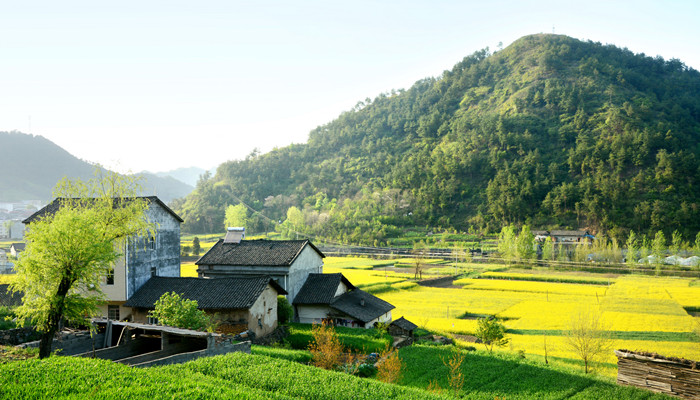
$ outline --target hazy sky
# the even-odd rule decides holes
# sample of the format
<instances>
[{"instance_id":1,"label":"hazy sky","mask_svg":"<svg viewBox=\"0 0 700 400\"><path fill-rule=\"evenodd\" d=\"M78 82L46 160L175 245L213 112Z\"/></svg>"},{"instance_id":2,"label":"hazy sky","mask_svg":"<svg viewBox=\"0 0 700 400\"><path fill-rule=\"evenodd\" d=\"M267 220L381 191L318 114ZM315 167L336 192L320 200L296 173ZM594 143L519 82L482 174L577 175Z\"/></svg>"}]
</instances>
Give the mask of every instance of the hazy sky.
<instances>
[{"instance_id":1,"label":"hazy sky","mask_svg":"<svg viewBox=\"0 0 700 400\"><path fill-rule=\"evenodd\" d=\"M243 158L256 147L263 151L305 141L310 130L330 121L362 100L393 89L408 88L419 79L438 75L468 55L487 46L494 50L501 41L504 47L523 35L549 32L626 47L636 53L678 59L700 71L700 1L470 1L258 1L20 1L0 0L0 131L16 130L46 137L78 157L122 171L161 171L190 166L211 168L227 160Z\"/></svg>"}]
</instances>

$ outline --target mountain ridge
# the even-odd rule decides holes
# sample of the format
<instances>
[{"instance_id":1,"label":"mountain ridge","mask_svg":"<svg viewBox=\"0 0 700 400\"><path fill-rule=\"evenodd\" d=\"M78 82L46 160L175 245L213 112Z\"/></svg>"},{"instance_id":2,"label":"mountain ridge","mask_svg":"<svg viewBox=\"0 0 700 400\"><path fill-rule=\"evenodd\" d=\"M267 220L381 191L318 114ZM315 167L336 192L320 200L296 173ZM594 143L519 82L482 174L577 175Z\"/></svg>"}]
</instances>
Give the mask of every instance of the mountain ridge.
<instances>
[{"instance_id":1,"label":"mountain ridge","mask_svg":"<svg viewBox=\"0 0 700 400\"><path fill-rule=\"evenodd\" d=\"M11 167L12 173L0 174L0 201L15 201L33 199L48 201L52 199L52 191L57 182L65 176L85 180L92 178L97 165L79 159L43 136L27 134L16 131L10 132L0 132L0 159ZM144 194L157 195L165 202L169 202L176 198L185 196L192 191L193 187L172 178L162 178L148 174L135 174L143 177L142 185Z\"/></svg>"},{"instance_id":2,"label":"mountain ridge","mask_svg":"<svg viewBox=\"0 0 700 400\"><path fill-rule=\"evenodd\" d=\"M216 175L199 183L192 195L178 204L185 218L185 229L193 231L221 231L225 206L242 201L275 220L289 220L290 207L298 209L308 234L357 243L374 243L404 227L427 225L446 229L498 231L503 224L529 224L533 226L575 228L584 225L622 240L630 230L650 234L657 230L680 230L688 239L700 229L700 73L674 59L652 58L610 45L581 41L561 35L540 34L523 37L492 55L485 49L471 54L436 78L422 79L407 90L391 91L359 105L332 121L311 131L307 142L219 165ZM357 209L374 208L366 212Z\"/></svg>"}]
</instances>

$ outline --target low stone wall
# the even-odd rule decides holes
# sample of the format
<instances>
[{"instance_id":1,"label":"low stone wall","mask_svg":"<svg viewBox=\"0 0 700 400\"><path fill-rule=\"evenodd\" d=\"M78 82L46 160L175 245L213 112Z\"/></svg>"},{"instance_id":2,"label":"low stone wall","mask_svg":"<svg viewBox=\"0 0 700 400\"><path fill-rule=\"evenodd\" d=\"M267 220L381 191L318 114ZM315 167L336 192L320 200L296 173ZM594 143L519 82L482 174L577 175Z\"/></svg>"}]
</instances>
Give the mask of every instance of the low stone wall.
<instances>
[{"instance_id":1,"label":"low stone wall","mask_svg":"<svg viewBox=\"0 0 700 400\"><path fill-rule=\"evenodd\" d=\"M95 350L103 347L104 343L104 333L95 334L91 337L89 332L84 332L62 332L53 340L52 349L53 351L57 351L59 355L74 355L87 352L93 350L93 342ZM18 347L27 348L38 348L41 341L37 340L22 344Z\"/></svg>"},{"instance_id":2,"label":"low stone wall","mask_svg":"<svg viewBox=\"0 0 700 400\"><path fill-rule=\"evenodd\" d=\"M657 392L676 396L687 399L700 399L700 362L682 359L662 357L656 354L632 352L625 350L616 350L615 353L618 358L618 372L617 383L635 386Z\"/></svg>"},{"instance_id":3,"label":"low stone wall","mask_svg":"<svg viewBox=\"0 0 700 400\"><path fill-rule=\"evenodd\" d=\"M33 328L16 328L12 329L0 331L0 345L11 346L21 345L21 344L36 340L38 339L40 334Z\"/></svg>"}]
</instances>

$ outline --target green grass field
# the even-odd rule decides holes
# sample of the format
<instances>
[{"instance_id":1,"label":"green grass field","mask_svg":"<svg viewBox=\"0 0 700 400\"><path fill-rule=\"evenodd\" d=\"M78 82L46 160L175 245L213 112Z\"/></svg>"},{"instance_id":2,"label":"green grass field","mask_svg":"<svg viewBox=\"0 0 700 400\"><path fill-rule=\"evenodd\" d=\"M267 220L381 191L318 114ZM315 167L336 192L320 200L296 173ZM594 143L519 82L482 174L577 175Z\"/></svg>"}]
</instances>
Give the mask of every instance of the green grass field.
<instances>
[{"instance_id":1,"label":"green grass field","mask_svg":"<svg viewBox=\"0 0 700 400\"><path fill-rule=\"evenodd\" d=\"M372 378L361 378L338 372L328 371L305 365L309 358L307 351L253 346L253 355L238 353L199 359L185 364L146 368L134 368L104 360L55 356L45 360L31 359L0 364L0 398L15 399L31 399L40 398L63 399L93 398L100 399L219 399L224 398L247 399L312 399L316 400L437 399L552 399L665 399L669 397L630 387L617 386L611 379L583 374L575 370L544 364L538 359L527 359L505 354L489 355L482 351L463 352L465 360L460 369L465 378L463 387L457 392L448 391L448 370L443 361L452 356L452 346L438 347L417 345L401 349L402 375L397 385L382 383Z\"/></svg>"}]
</instances>

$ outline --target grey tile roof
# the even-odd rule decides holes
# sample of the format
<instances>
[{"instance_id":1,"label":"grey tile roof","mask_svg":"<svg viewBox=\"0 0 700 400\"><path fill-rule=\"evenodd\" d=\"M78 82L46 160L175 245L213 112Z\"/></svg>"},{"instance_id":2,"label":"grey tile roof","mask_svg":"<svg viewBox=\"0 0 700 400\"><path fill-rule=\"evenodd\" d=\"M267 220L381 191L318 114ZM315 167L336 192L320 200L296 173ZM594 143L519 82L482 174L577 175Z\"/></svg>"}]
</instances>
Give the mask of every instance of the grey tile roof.
<instances>
[{"instance_id":1,"label":"grey tile roof","mask_svg":"<svg viewBox=\"0 0 700 400\"><path fill-rule=\"evenodd\" d=\"M22 221L24 224L28 224L47 215L53 215L60 209L63 198L57 198ZM127 200L140 199L144 199L150 203L154 203L160 206L174 217L180 222L184 220L172 210L156 196L139 196L141 197L130 198L126 198Z\"/></svg>"},{"instance_id":2,"label":"grey tile roof","mask_svg":"<svg viewBox=\"0 0 700 400\"><path fill-rule=\"evenodd\" d=\"M200 278L166 277L151 277L123 306L131 307L153 309L156 301L166 292L175 292L184 298L198 301L198 309L246 309L251 307L269 283L277 290L278 294L286 294L286 291L268 276L255 276L257 277L208 279Z\"/></svg>"},{"instance_id":3,"label":"grey tile roof","mask_svg":"<svg viewBox=\"0 0 700 400\"><path fill-rule=\"evenodd\" d=\"M581 237L587 234L588 232L584 230L553 230L549 233L553 236L570 236Z\"/></svg>"},{"instance_id":4,"label":"grey tile roof","mask_svg":"<svg viewBox=\"0 0 700 400\"><path fill-rule=\"evenodd\" d=\"M310 273L293 301L294 304L304 304L308 305L317 304L322 304L329 305L333 301L337 288L342 281L350 290L356 288L340 273L328 274L314 273Z\"/></svg>"},{"instance_id":5,"label":"grey tile roof","mask_svg":"<svg viewBox=\"0 0 700 400\"><path fill-rule=\"evenodd\" d=\"M346 314L356 319L367 323L377 318L395 308L393 305L373 295L359 289L355 289L337 297L331 302L330 307Z\"/></svg>"},{"instance_id":6,"label":"grey tile roof","mask_svg":"<svg viewBox=\"0 0 700 400\"><path fill-rule=\"evenodd\" d=\"M311 246L322 258L326 256L319 250L308 240L243 240L239 243L224 243L222 238L206 253L194 264L199 265L221 265L244 266L290 266L306 246Z\"/></svg>"},{"instance_id":7,"label":"grey tile roof","mask_svg":"<svg viewBox=\"0 0 700 400\"><path fill-rule=\"evenodd\" d=\"M402 316L402 317L398 319L393 321L391 324L396 326L407 331L412 331L416 329L417 325L409 321Z\"/></svg>"},{"instance_id":8,"label":"grey tile roof","mask_svg":"<svg viewBox=\"0 0 700 400\"><path fill-rule=\"evenodd\" d=\"M0 306L4 306L9 307L18 306L22 304L22 297L23 297L22 293L14 293L9 290L9 284L0 284Z\"/></svg>"}]
</instances>

